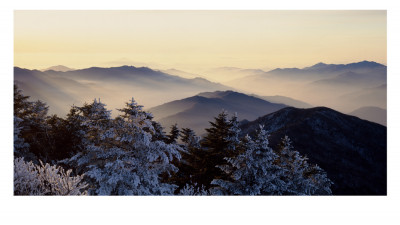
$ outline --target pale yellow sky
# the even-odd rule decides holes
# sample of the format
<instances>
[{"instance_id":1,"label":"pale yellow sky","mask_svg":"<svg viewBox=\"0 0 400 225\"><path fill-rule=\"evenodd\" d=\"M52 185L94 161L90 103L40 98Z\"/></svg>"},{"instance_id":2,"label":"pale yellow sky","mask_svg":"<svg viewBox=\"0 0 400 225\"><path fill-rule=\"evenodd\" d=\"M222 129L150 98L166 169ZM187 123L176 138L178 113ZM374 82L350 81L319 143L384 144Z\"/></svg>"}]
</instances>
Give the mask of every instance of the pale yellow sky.
<instances>
[{"instance_id":1,"label":"pale yellow sky","mask_svg":"<svg viewBox=\"0 0 400 225\"><path fill-rule=\"evenodd\" d=\"M225 66L249 68L306 67L319 62L332 63L347 63L368 60L386 64L387 44L386 11L15 11L14 24L14 64L19 67L41 69L56 65L63 65L74 68L83 68L93 66L116 66L125 64L140 65L147 65L163 69L175 67L193 72L202 69Z\"/></svg>"}]
</instances>

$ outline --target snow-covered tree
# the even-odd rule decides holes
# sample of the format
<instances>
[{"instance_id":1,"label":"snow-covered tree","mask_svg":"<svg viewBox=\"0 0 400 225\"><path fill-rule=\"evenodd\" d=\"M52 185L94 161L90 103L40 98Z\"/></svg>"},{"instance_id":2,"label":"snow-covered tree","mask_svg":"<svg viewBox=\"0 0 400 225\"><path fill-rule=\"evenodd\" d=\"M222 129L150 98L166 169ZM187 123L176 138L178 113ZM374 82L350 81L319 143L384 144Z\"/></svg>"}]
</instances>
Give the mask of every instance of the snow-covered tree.
<instances>
[{"instance_id":1,"label":"snow-covered tree","mask_svg":"<svg viewBox=\"0 0 400 225\"><path fill-rule=\"evenodd\" d=\"M20 126L22 119L18 118L19 117L14 116L14 152L15 156L20 156L24 154L28 150L29 144L25 143L24 139L20 135L22 127Z\"/></svg>"},{"instance_id":2,"label":"snow-covered tree","mask_svg":"<svg viewBox=\"0 0 400 225\"><path fill-rule=\"evenodd\" d=\"M86 172L88 166L96 162L99 154L103 154L106 149L107 145L107 140L106 140L111 133L112 130L111 125L111 115L110 111L106 109L104 104L99 101L95 100L90 104L86 104L82 107L78 108L81 115L75 114L74 116L75 118L79 117L80 121L84 134L82 140L83 150L72 157L66 161L69 165L75 168L76 172L81 173Z\"/></svg>"},{"instance_id":3,"label":"snow-covered tree","mask_svg":"<svg viewBox=\"0 0 400 225\"><path fill-rule=\"evenodd\" d=\"M305 176L312 180L312 185L313 187L310 192L312 195L332 195L331 185L334 183L328 178L328 177L326 172L321 168L317 165L311 165L313 166L309 166L307 172L306 170Z\"/></svg>"},{"instance_id":4,"label":"snow-covered tree","mask_svg":"<svg viewBox=\"0 0 400 225\"><path fill-rule=\"evenodd\" d=\"M229 121L229 126L228 130L227 137L225 138L227 142L227 150L231 152L236 150L238 146L240 143L240 137L239 139L240 133L239 123L238 119L237 114L236 112Z\"/></svg>"},{"instance_id":5,"label":"snow-covered tree","mask_svg":"<svg viewBox=\"0 0 400 225\"><path fill-rule=\"evenodd\" d=\"M331 182L327 177L325 172L319 167L317 165L313 166L309 165L306 157L301 156L299 152L294 150L292 143L288 136L285 136L281 141L278 152L277 153L279 157L277 158L276 163L281 167L284 172L284 179L286 183L287 187L285 194L292 195L303 195L326 194L331 194L330 186Z\"/></svg>"},{"instance_id":6,"label":"snow-covered tree","mask_svg":"<svg viewBox=\"0 0 400 225\"><path fill-rule=\"evenodd\" d=\"M90 113L85 116L94 119L90 119L83 122L88 128L87 141L84 151L71 158L69 162L74 162L84 166L87 177L90 178L91 186L90 194L107 195L171 195L177 186L162 182L161 176L176 171L176 167L170 163L174 158L180 158L179 150L179 146L152 139L152 134L156 134L151 120L152 116L148 113L143 111L141 107L133 99L126 104L126 108L120 109L122 115L111 121L105 107L95 101L91 107L98 109L93 111L94 115ZM104 122L98 122L99 119Z\"/></svg>"},{"instance_id":7,"label":"snow-covered tree","mask_svg":"<svg viewBox=\"0 0 400 225\"><path fill-rule=\"evenodd\" d=\"M48 164L49 163L44 164L40 161L40 165L36 165L31 162L25 162L23 158L16 158L14 161L14 194L17 195L85 195L88 193L85 191L87 184L81 180L83 180L83 176L70 176L72 171L70 170L66 171L61 167Z\"/></svg>"},{"instance_id":8,"label":"snow-covered tree","mask_svg":"<svg viewBox=\"0 0 400 225\"><path fill-rule=\"evenodd\" d=\"M213 194L244 195L281 195L286 189L285 181L281 181L282 171L274 162L277 158L277 156L269 146L268 135L261 125L259 129L254 141L248 135L244 138L242 146L244 148L240 154L234 157L226 157L225 159L229 164L218 166L224 173L228 175L228 179L214 179L211 183L218 186L213 189Z\"/></svg>"},{"instance_id":9,"label":"snow-covered tree","mask_svg":"<svg viewBox=\"0 0 400 225\"><path fill-rule=\"evenodd\" d=\"M32 163L32 161L28 162L25 162L23 158L16 158L14 161L14 194L17 195L42 195L44 194L42 189L40 180L38 178L38 172L37 172L35 164Z\"/></svg>"}]
</instances>

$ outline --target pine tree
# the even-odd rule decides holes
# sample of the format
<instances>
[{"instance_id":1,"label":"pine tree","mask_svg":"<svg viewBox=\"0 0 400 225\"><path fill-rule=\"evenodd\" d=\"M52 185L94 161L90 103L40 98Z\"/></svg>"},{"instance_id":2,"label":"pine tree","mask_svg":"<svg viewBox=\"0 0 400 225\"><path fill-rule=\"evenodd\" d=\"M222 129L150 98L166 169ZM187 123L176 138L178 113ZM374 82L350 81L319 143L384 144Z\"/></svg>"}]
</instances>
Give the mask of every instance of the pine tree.
<instances>
[{"instance_id":1,"label":"pine tree","mask_svg":"<svg viewBox=\"0 0 400 225\"><path fill-rule=\"evenodd\" d=\"M192 129L188 128L183 128L179 135L181 138L181 140L187 148L189 150L192 148L199 148L200 146L200 142L199 144L200 139L195 133Z\"/></svg>"},{"instance_id":2,"label":"pine tree","mask_svg":"<svg viewBox=\"0 0 400 225\"><path fill-rule=\"evenodd\" d=\"M180 132L178 127L177 124L175 124L171 126L171 129L169 135L167 135L167 139L166 142L167 144L171 144L171 143L175 144L178 142L176 142L179 136L179 134Z\"/></svg>"},{"instance_id":3,"label":"pine tree","mask_svg":"<svg viewBox=\"0 0 400 225\"><path fill-rule=\"evenodd\" d=\"M15 116L23 120L28 113L29 115L29 111L31 103L31 102L28 101L29 97L30 96L24 96L22 92L23 91L18 88L18 85L14 84L14 116Z\"/></svg>"},{"instance_id":4,"label":"pine tree","mask_svg":"<svg viewBox=\"0 0 400 225\"><path fill-rule=\"evenodd\" d=\"M174 173L170 180L168 181L178 186L177 190L174 192L178 195L183 188L184 188L188 185L196 189L201 188L204 178L201 173L203 166L202 162L206 153L200 148L199 142L200 138L196 136L195 132L189 128L183 128L180 133L181 140L183 143L181 153L182 158L178 161L173 161L174 165L178 168L178 172Z\"/></svg>"},{"instance_id":5,"label":"pine tree","mask_svg":"<svg viewBox=\"0 0 400 225\"><path fill-rule=\"evenodd\" d=\"M69 138L68 147L71 148L71 152L75 154L78 152L83 150L84 146L83 142L86 131L87 131L85 126L83 126L84 116L79 112L81 112L80 108L76 106L72 106L69 113L67 115L65 121L65 128Z\"/></svg>"},{"instance_id":6,"label":"pine tree","mask_svg":"<svg viewBox=\"0 0 400 225\"><path fill-rule=\"evenodd\" d=\"M51 141L50 132L50 128L47 123L48 115L47 117L48 110L48 106L43 102L38 100L34 102L29 101L29 96L24 96L21 90L19 90L17 85L14 85L14 116L16 117L15 122L17 122L18 136L25 141L25 143L29 145L29 149L22 151L17 152L17 157L24 157L37 163L39 158L46 162L50 160L49 151L49 144Z\"/></svg>"},{"instance_id":7,"label":"pine tree","mask_svg":"<svg viewBox=\"0 0 400 225\"><path fill-rule=\"evenodd\" d=\"M231 134L230 129L231 126L227 118L228 115L226 111L222 111L216 118L215 116L215 122L210 122L211 127L206 129L207 134L206 135L201 142L201 146L204 150L205 156L201 160L202 167L200 171L202 179L198 184L203 185L207 188L211 188L211 181L214 179L219 179L226 175L219 169L215 166L225 164L224 158L232 154L232 149L234 148L229 139Z\"/></svg>"}]
</instances>

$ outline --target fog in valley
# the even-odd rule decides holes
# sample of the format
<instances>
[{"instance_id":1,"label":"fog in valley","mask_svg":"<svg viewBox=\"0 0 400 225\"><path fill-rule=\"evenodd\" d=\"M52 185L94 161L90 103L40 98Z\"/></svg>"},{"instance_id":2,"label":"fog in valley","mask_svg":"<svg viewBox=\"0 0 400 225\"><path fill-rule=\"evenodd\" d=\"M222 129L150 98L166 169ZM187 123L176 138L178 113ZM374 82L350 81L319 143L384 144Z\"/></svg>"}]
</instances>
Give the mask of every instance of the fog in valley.
<instances>
[{"instance_id":1,"label":"fog in valley","mask_svg":"<svg viewBox=\"0 0 400 225\"><path fill-rule=\"evenodd\" d=\"M204 129L206 125L204 121L208 121L220 111L224 109L231 113L238 112L239 119L252 120L283 107L279 107L274 110L259 110L264 107L257 104L258 110L252 110L252 104L242 105L251 99L256 98L271 104L278 104L300 108L307 108L319 106L328 107L346 114L351 114L375 122L386 125L386 99L387 95L386 80L386 66L378 63L368 61L346 64L328 64L320 63L304 68L279 68L266 71L259 69L243 69L231 67L224 67L209 69L207 75L203 72L196 74L177 69L159 70L146 67L125 66L115 67L94 67L76 70L61 65L42 70L31 70L15 67L14 72L15 83L28 95L35 100L42 100L50 106L49 113L65 116L73 105L80 106L98 97L116 117L118 113L117 109L122 108L132 97L147 110L153 113L156 119L167 127L176 122L181 122L183 126L189 125L194 126L197 131ZM221 102L221 93L217 92L214 96L204 96L204 92L225 91L229 90L243 94L249 99L231 99ZM214 100L204 102L199 97L207 97ZM183 101L178 108L173 101ZM201 117L201 122L194 118L195 114ZM371 112L371 107L377 110ZM197 96L194 101L193 96Z\"/></svg>"}]
</instances>

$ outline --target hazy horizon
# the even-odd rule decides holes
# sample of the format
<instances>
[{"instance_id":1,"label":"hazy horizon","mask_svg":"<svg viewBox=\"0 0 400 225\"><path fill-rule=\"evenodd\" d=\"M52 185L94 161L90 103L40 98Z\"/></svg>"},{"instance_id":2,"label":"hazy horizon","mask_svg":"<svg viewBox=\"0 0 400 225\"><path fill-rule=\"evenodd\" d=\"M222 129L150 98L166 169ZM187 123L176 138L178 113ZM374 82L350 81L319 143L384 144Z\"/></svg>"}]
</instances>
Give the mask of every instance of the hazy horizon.
<instances>
[{"instance_id":1,"label":"hazy horizon","mask_svg":"<svg viewBox=\"0 0 400 225\"><path fill-rule=\"evenodd\" d=\"M200 70L186 70L182 68L162 66L163 65L158 63L140 62L133 62L129 63L127 60L125 63L109 65L96 64L83 67L75 67L63 64L50 65L44 68L30 67L26 67L15 65L13 66L25 69L34 70L44 71L50 68L59 66L66 67L72 70L79 70L86 69L94 67L105 68L109 68L127 66L132 66L138 68L142 67L146 67L156 71L160 71L172 75L179 76L183 78L192 79L198 77L207 79L213 82L224 83L230 80L233 80L237 78L233 74L229 74L231 77L231 79L226 79L226 77L222 77L224 74L216 72L215 70L222 69L229 69L252 70L261 70L264 72L269 72L276 69L295 68L301 69L313 66L319 63L330 64L335 64L337 65L342 64L344 65L354 63L358 63L363 61L367 61L374 62L387 66L386 64L378 62L371 60L365 59L358 61L351 61L344 63L332 63L320 61L313 63L300 67L291 66L285 67L275 67L253 68L236 67L234 66L224 65L217 67L204 68ZM247 74L252 75L252 73L250 72ZM56 69L56 71L62 71L57 69Z\"/></svg>"},{"instance_id":2,"label":"hazy horizon","mask_svg":"<svg viewBox=\"0 0 400 225\"><path fill-rule=\"evenodd\" d=\"M14 41L14 66L32 69L43 69L57 64L77 69L95 66L104 67L125 65L146 66L157 69L169 69L173 68L193 73L202 73L209 69L220 67L235 67L249 69L269 69L294 67L301 68L321 62L332 64L345 64L364 60L373 61L386 65L386 10L367 11L348 10L344 11L282 11L278 10L268 11L116 11L28 11L18 10L13 13L15 18Z\"/></svg>"}]
</instances>

